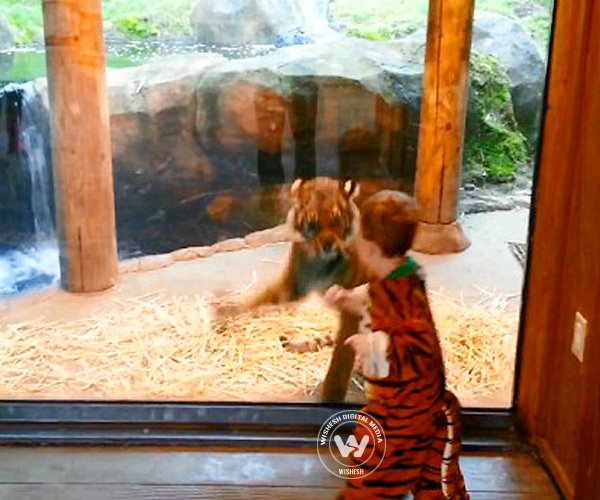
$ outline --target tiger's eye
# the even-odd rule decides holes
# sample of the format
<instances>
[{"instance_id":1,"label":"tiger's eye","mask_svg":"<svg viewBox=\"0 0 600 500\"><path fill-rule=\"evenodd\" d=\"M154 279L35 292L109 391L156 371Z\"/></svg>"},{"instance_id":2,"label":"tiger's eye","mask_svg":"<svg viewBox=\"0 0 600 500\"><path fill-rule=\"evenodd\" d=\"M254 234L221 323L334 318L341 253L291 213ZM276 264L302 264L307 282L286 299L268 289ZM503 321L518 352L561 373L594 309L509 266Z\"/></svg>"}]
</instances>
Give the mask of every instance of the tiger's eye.
<instances>
[{"instance_id":1,"label":"tiger's eye","mask_svg":"<svg viewBox=\"0 0 600 500\"><path fill-rule=\"evenodd\" d=\"M303 230L302 232L305 237L310 238L314 236L318 233L320 229L320 225L316 222L315 221L311 221L305 225Z\"/></svg>"},{"instance_id":2,"label":"tiger's eye","mask_svg":"<svg viewBox=\"0 0 600 500\"><path fill-rule=\"evenodd\" d=\"M337 217L335 217L331 222L331 227L336 230L341 228L342 226L342 222L341 218Z\"/></svg>"}]
</instances>

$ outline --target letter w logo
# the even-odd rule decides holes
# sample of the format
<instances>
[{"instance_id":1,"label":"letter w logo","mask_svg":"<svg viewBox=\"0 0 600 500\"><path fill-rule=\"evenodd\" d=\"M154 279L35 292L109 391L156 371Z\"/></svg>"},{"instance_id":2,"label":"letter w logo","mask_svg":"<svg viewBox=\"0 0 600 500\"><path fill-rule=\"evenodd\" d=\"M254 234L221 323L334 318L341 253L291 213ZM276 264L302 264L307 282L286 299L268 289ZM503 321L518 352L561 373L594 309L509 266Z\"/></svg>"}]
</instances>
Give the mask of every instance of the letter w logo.
<instances>
[{"instance_id":1,"label":"letter w logo","mask_svg":"<svg viewBox=\"0 0 600 500\"><path fill-rule=\"evenodd\" d=\"M355 436L353 435L349 436L345 444L342 439L339 435L334 436L334 440L340 452L344 458L347 458L352 451L354 451L354 457L360 458L364 452L369 440L369 436L364 435L359 445Z\"/></svg>"}]
</instances>

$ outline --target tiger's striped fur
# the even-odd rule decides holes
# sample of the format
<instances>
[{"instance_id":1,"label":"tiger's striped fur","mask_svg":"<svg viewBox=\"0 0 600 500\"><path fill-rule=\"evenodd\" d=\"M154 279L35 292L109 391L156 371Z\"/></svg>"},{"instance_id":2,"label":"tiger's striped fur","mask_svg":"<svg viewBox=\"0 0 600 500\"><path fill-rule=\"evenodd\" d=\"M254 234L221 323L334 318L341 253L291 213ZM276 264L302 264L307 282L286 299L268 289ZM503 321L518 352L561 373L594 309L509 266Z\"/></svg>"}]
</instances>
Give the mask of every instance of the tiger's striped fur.
<instances>
[{"instance_id":1,"label":"tiger's striped fur","mask_svg":"<svg viewBox=\"0 0 600 500\"><path fill-rule=\"evenodd\" d=\"M384 448L382 444L369 443L365 456L374 448L373 458L360 466L366 470L376 468L365 477L350 479L339 498L369 500L388 498L403 498L412 492L417 500L439 499L468 500L468 496L457 458L460 452L460 408L457 398L446 388L442 353L422 280L416 272L408 275L372 281L368 287L367 310L360 325L364 330L349 338L349 343L356 349L357 359L376 367L388 376L378 377L359 367L368 384L367 390L368 404L363 410L377 419L384 429L387 445L384 460L378 465ZM367 335L386 333L388 338L384 352L360 352ZM358 425L354 432L359 443L367 431ZM372 342L369 348L376 351L382 342ZM386 359L388 366L381 368L381 359ZM380 361L372 361L379 356Z\"/></svg>"},{"instance_id":2,"label":"tiger's striped fur","mask_svg":"<svg viewBox=\"0 0 600 500\"><path fill-rule=\"evenodd\" d=\"M354 247L354 242L359 226L360 214L355 199L361 192L359 185L352 181L343 181L326 177L317 177L310 180L296 180L291 188L292 205L287 216L287 224L291 234L292 244L286 263L279 275L246 298L239 304L232 305L224 303L216 308L214 317L221 318L249 311L267 304L281 304L299 300L312 291L324 290L336 282L347 289L366 282L370 275L359 260ZM354 316L341 312L331 360L322 387L322 400L328 402L344 402L352 369L353 353L343 342L357 330L357 322Z\"/></svg>"}]
</instances>

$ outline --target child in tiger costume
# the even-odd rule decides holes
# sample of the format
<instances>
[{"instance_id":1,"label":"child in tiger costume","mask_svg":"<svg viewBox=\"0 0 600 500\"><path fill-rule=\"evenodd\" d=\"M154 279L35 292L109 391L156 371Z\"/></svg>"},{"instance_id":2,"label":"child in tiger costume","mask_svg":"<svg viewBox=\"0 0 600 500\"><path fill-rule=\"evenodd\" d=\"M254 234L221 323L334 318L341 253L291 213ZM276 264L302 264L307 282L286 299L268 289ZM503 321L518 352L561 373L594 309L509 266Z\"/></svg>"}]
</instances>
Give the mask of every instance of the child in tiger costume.
<instances>
[{"instance_id":1,"label":"child in tiger costume","mask_svg":"<svg viewBox=\"0 0 600 500\"><path fill-rule=\"evenodd\" d=\"M375 446L375 454L362 467L368 474L360 478L350 479L338 498L366 500L400 498L412 493L417 500L444 499L469 500L458 461L460 449L459 404L455 396L446 390L444 366L439 342L418 264L405 254L410 249L417 225L418 209L413 198L396 191L381 191L368 199L361 208L361 228L355 244L358 256L376 277L367 284L350 290L334 285L324 295L326 302L336 309L360 317L359 330L345 341L355 350L355 366L365 378L368 402L363 411L377 419L383 427L387 443L386 455L378 467L384 445L369 442L367 448ZM362 426L356 426L354 433L359 443L367 432Z\"/></svg>"}]
</instances>

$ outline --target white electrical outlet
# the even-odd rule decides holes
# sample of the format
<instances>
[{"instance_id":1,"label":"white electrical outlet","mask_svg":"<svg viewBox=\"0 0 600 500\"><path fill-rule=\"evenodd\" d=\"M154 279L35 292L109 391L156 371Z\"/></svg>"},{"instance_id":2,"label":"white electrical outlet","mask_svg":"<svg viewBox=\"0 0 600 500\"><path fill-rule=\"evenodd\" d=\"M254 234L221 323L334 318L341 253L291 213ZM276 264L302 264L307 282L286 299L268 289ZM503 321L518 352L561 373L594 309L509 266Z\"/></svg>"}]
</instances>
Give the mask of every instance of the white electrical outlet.
<instances>
[{"instance_id":1,"label":"white electrical outlet","mask_svg":"<svg viewBox=\"0 0 600 500\"><path fill-rule=\"evenodd\" d=\"M580 312L577 311L575 317L573 332L573 337L571 350L578 360L583 363L584 352L585 348L585 343L587 331L587 321Z\"/></svg>"}]
</instances>

